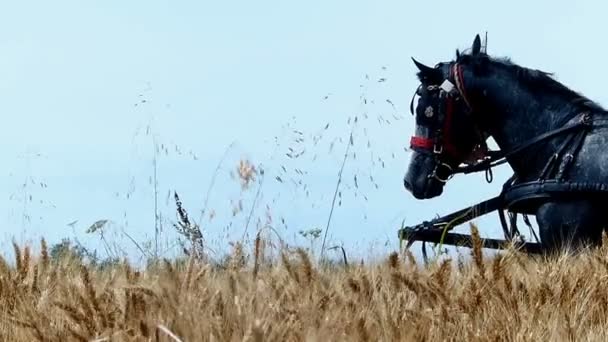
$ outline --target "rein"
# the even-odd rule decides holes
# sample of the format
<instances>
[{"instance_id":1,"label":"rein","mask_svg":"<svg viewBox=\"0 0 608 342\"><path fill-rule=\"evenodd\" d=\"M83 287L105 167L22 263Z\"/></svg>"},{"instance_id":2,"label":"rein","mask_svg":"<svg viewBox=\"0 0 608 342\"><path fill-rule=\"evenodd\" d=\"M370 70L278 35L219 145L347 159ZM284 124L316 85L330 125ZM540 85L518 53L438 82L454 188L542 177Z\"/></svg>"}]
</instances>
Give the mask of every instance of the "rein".
<instances>
[{"instance_id":1,"label":"rein","mask_svg":"<svg viewBox=\"0 0 608 342\"><path fill-rule=\"evenodd\" d=\"M532 146L543 141L561 134L566 133L583 128L590 128L592 123L590 112L585 112L578 115L578 119L571 124L546 132L527 141L507 152L502 150L496 151L490 151L490 156L479 163L458 168L453 170L453 174L458 174L460 173L467 174L475 172L484 171L496 166L506 163L508 158L523 151Z\"/></svg>"}]
</instances>

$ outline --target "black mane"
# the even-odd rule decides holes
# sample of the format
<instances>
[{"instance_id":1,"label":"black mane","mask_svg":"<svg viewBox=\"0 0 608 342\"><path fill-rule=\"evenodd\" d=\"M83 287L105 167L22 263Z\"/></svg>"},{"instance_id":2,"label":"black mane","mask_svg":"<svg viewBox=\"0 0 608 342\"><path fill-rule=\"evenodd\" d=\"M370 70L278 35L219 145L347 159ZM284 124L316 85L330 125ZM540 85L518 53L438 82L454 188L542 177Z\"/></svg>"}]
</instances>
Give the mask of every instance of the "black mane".
<instances>
[{"instance_id":1,"label":"black mane","mask_svg":"<svg viewBox=\"0 0 608 342\"><path fill-rule=\"evenodd\" d=\"M457 57L456 62L472 66L477 74L491 71L492 67L505 70L513 74L516 80L520 82L532 92L537 93L547 91L566 100L566 101L583 110L589 110L603 112L607 112L602 106L583 95L571 89L553 78L553 74L536 69L526 68L513 63L508 57L492 57L484 53L476 55L457 53Z\"/></svg>"}]
</instances>

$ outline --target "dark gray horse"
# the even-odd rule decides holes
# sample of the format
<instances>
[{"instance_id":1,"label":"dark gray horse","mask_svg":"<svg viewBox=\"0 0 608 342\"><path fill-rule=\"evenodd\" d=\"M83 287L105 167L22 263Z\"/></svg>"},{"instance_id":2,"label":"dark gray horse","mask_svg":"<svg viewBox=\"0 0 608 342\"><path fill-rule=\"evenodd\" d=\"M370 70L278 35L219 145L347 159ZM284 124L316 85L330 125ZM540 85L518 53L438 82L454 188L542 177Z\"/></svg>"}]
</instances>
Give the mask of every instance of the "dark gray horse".
<instances>
[{"instance_id":1,"label":"dark gray horse","mask_svg":"<svg viewBox=\"0 0 608 342\"><path fill-rule=\"evenodd\" d=\"M550 249L578 246L601 241L601 234L608 220L608 112L593 102L556 81L548 73L519 66L506 59L492 57L482 50L480 36L476 35L471 50L465 53L456 52L456 60L429 67L414 60L419 70L418 77L421 83L416 93L420 97L415 110L416 131L411 141L412 155L409 167L404 178L404 187L418 199L429 199L441 195L447 181L453 174L487 170L501 162L507 162L515 173L504 189L514 189L505 197L512 196L507 204L517 212L535 215L543 247ZM488 151L485 141L492 136L501 151Z\"/></svg>"}]
</instances>

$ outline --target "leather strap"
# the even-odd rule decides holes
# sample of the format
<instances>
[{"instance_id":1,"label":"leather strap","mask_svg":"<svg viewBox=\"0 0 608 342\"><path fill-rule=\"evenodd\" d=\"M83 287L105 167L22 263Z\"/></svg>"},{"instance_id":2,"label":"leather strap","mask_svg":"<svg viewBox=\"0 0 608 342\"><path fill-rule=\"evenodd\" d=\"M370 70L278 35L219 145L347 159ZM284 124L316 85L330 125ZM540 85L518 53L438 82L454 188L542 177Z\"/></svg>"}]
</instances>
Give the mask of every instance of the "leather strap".
<instances>
[{"instance_id":1,"label":"leather strap","mask_svg":"<svg viewBox=\"0 0 608 342\"><path fill-rule=\"evenodd\" d=\"M538 143L561 134L576 130L577 129L589 127L591 126L591 119L589 113L586 112L578 115L580 118L573 123L547 132L537 136L525 142L508 152L500 151L493 151L492 155L488 158L479 163L455 169L453 173L455 174L460 173L466 174L481 171L503 164L507 162L507 158L519 153L532 146Z\"/></svg>"}]
</instances>

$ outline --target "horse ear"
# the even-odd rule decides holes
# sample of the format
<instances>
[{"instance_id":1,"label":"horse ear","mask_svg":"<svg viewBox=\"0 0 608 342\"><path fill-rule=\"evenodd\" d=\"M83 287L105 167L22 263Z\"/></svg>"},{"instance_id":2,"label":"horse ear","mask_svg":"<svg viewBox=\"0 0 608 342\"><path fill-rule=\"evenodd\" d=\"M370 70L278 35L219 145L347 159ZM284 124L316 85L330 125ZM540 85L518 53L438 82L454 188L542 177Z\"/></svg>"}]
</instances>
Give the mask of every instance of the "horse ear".
<instances>
[{"instance_id":1,"label":"horse ear","mask_svg":"<svg viewBox=\"0 0 608 342\"><path fill-rule=\"evenodd\" d=\"M481 49L481 39L479 35L480 34L477 34L474 40L472 48L472 55L477 55L480 53Z\"/></svg>"},{"instance_id":2,"label":"horse ear","mask_svg":"<svg viewBox=\"0 0 608 342\"><path fill-rule=\"evenodd\" d=\"M460 53L459 49L456 49L456 60L460 60Z\"/></svg>"},{"instance_id":3,"label":"horse ear","mask_svg":"<svg viewBox=\"0 0 608 342\"><path fill-rule=\"evenodd\" d=\"M414 63L419 70L418 76L421 81L427 81L431 83L436 83L436 84L440 83L443 79L443 74L441 70L429 67L419 62L412 57Z\"/></svg>"}]
</instances>

